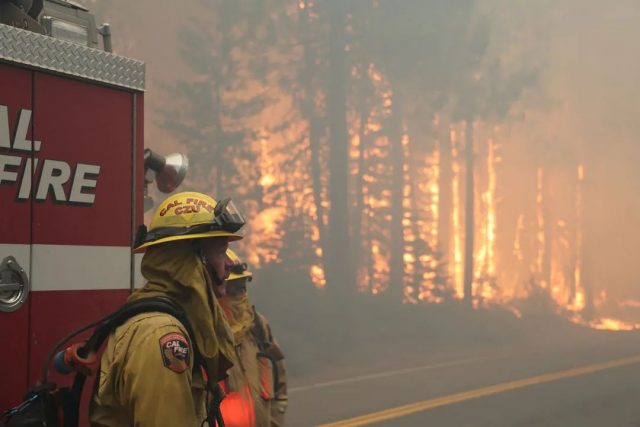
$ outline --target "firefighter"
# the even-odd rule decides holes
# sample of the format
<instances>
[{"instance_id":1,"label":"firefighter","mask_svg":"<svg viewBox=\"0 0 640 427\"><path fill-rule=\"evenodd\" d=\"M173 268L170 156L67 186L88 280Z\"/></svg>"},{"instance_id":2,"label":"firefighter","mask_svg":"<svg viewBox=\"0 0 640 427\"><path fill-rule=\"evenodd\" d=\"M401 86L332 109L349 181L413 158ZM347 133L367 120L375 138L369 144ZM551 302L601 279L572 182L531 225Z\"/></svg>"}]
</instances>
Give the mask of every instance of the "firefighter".
<instances>
[{"instance_id":1,"label":"firefighter","mask_svg":"<svg viewBox=\"0 0 640 427\"><path fill-rule=\"evenodd\" d=\"M274 338L269 325L264 316L258 313L248 300L247 283L252 280L252 273L247 270L247 266L231 249L227 253L233 264L224 295L218 294L219 299L235 338L235 350L237 361L229 372L229 377L219 383L227 395L220 406L227 427L259 427L282 426L287 405L286 383L286 373L283 354Z\"/></svg>"},{"instance_id":2,"label":"firefighter","mask_svg":"<svg viewBox=\"0 0 640 427\"><path fill-rule=\"evenodd\" d=\"M208 196L193 192L184 192L168 197L157 209L151 221L148 232L142 232L135 252L145 251L141 266L142 274L148 282L131 294L128 301L160 296L171 299L185 314L194 336L189 336L186 327L171 315L160 313L143 313L129 319L110 336L102 356L100 371L90 409L91 426L188 426L199 427L211 422L212 387L206 387L206 378L213 379L212 385L223 378L233 356L233 337L212 291L217 287L223 286L233 264L226 254L228 243L243 238L236 233L246 222L229 199L219 202ZM194 342L198 348L202 363L201 369L194 369Z\"/></svg>"}]
</instances>

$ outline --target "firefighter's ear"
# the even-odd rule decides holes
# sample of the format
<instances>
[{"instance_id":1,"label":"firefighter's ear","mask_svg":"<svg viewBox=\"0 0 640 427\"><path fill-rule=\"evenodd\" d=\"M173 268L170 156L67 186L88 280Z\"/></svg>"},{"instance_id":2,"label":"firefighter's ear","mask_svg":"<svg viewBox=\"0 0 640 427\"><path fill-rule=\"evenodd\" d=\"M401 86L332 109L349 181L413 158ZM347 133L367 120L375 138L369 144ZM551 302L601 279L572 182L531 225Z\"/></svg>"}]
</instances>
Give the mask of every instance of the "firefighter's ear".
<instances>
[{"instance_id":1,"label":"firefighter's ear","mask_svg":"<svg viewBox=\"0 0 640 427\"><path fill-rule=\"evenodd\" d=\"M202 239L193 239L192 242L192 246L194 251L197 255L201 262L206 265L206 259L204 253L204 249L202 243Z\"/></svg>"}]
</instances>

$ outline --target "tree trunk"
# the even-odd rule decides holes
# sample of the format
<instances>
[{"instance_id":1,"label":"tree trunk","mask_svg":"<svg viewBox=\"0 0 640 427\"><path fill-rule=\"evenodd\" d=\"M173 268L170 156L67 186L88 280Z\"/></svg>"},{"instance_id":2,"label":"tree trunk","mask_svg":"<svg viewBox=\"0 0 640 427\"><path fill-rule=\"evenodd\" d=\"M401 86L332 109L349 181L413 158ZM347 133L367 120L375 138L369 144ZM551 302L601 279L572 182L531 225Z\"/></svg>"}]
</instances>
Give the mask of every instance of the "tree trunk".
<instances>
[{"instance_id":1,"label":"tree trunk","mask_svg":"<svg viewBox=\"0 0 640 427\"><path fill-rule=\"evenodd\" d=\"M221 193L225 190L221 179L224 176L223 167L225 156L226 147L225 134L222 121L222 98L220 92L220 84L223 80L223 73L220 72L221 79L214 83L214 92L215 110L214 117L216 140L212 142L218 146L218 147L214 160L215 176L214 183L215 192L214 197L217 200L225 196Z\"/></svg>"},{"instance_id":2,"label":"tree trunk","mask_svg":"<svg viewBox=\"0 0 640 427\"><path fill-rule=\"evenodd\" d=\"M450 262L451 226L453 196L452 182L453 178L452 159L452 147L449 127L441 125L441 130L439 130L439 151L440 155L439 162L439 177L438 224L438 251L446 262Z\"/></svg>"},{"instance_id":3,"label":"tree trunk","mask_svg":"<svg viewBox=\"0 0 640 427\"><path fill-rule=\"evenodd\" d=\"M419 186L420 178L418 172L419 165L423 165L425 158L424 152L425 148L423 145L427 142L423 140L418 142L417 133L413 128L408 128L409 144L405 162L408 166L408 183L410 187L409 204L408 208L411 213L411 231L414 237L414 241L412 242L413 252L415 259L413 263L414 271L409 284L414 288L414 295L417 297L424 281L423 277L424 269L420 259L421 256L426 254L429 247L429 240L420 238L420 231L419 222L421 218L421 207L418 202L421 195ZM404 190L402 199L404 204Z\"/></svg>"},{"instance_id":4,"label":"tree trunk","mask_svg":"<svg viewBox=\"0 0 640 427\"><path fill-rule=\"evenodd\" d=\"M356 178L355 198L356 202L355 208L353 214L353 232L351 236L351 272L353 275L351 282L357 285L357 276L362 260L362 249L363 245L362 238L362 217L364 213L364 194L365 154L368 144L366 132L366 128L369 115L367 108L366 102L363 101L360 106L359 146L358 165L358 174Z\"/></svg>"},{"instance_id":5,"label":"tree trunk","mask_svg":"<svg viewBox=\"0 0 640 427\"><path fill-rule=\"evenodd\" d=\"M552 258L553 220L550 211L549 190L548 185L549 181L548 174L548 170L543 169L542 184L542 189L541 189L543 197L542 202L542 207L544 227L544 245L543 250L542 275L542 279L547 285L550 293L554 285L551 282L552 265L551 267Z\"/></svg>"},{"instance_id":6,"label":"tree trunk","mask_svg":"<svg viewBox=\"0 0 640 427\"><path fill-rule=\"evenodd\" d=\"M581 276L581 285L584 290L585 304L583 315L585 319L592 320L595 316L595 308L593 304L594 295L593 278L593 268L597 261L593 249L593 241L589 231L592 229L593 220L590 214L594 211L593 207L598 203L592 199L588 198L585 190L592 189L593 182L590 181L589 175L585 175L579 182L579 191L582 198L579 227L581 227L581 244L579 248L580 252L579 256L580 260Z\"/></svg>"},{"instance_id":7,"label":"tree trunk","mask_svg":"<svg viewBox=\"0 0 640 427\"><path fill-rule=\"evenodd\" d=\"M329 196L330 200L329 219L329 251L326 255L327 265L328 289L343 297L350 295L353 291L353 284L348 282L352 275L349 271L350 264L349 259L348 196L348 148L349 144L346 117L346 88L347 70L345 60L345 35L346 17L345 4L340 0L332 0L327 3L329 15L329 59L330 65L327 89L327 104L329 124Z\"/></svg>"},{"instance_id":8,"label":"tree trunk","mask_svg":"<svg viewBox=\"0 0 640 427\"><path fill-rule=\"evenodd\" d=\"M319 243L322 253L321 264L325 270L325 279L327 274L326 267L326 259L328 252L324 222L324 209L322 205L322 179L321 156L321 141L322 125L318 116L315 105L314 67L315 53L312 49L309 15L309 0L304 0L304 8L299 9L299 29L303 44L304 66L300 77L304 93L302 97L301 108L303 116L308 121L310 156L310 171L312 182L313 195L316 212L316 224L319 234Z\"/></svg>"},{"instance_id":9,"label":"tree trunk","mask_svg":"<svg viewBox=\"0 0 640 427\"><path fill-rule=\"evenodd\" d=\"M474 224L474 166L473 119L467 119L465 137L466 137L465 146L466 174L465 197L465 249L464 272L464 301L467 306L472 306L473 300L472 290L474 271L474 233L475 229Z\"/></svg>"},{"instance_id":10,"label":"tree trunk","mask_svg":"<svg viewBox=\"0 0 640 427\"><path fill-rule=\"evenodd\" d=\"M593 266L597 261L593 255L593 251L589 246L590 241L587 229L585 227L583 238L581 270L581 282L584 290L585 304L582 314L586 320L592 320L595 316L595 308L593 302L594 298L593 285Z\"/></svg>"},{"instance_id":11,"label":"tree trunk","mask_svg":"<svg viewBox=\"0 0 640 427\"><path fill-rule=\"evenodd\" d=\"M393 93L392 106L391 128L389 133L391 152L392 175L391 190L392 197L391 204L390 245L390 280L388 293L391 298L397 301L403 299L404 291L404 263L403 259L404 249L403 217L404 213L403 201L404 181L404 151L402 143L403 132L402 125L402 101L397 91Z\"/></svg>"},{"instance_id":12,"label":"tree trunk","mask_svg":"<svg viewBox=\"0 0 640 427\"><path fill-rule=\"evenodd\" d=\"M220 20L222 24L218 48L219 56L213 63L213 89L214 115L213 119L215 136L212 142L217 148L214 158L215 176L215 181L214 185L215 191L214 198L219 201L229 190L225 188L223 181L225 173L231 173L230 168L225 168L227 153L226 153L228 143L223 121L223 92L227 78L227 71L226 64L230 49L228 35L230 32L230 20L225 18L229 15L226 2L222 1L219 5L217 13L220 15Z\"/></svg>"}]
</instances>

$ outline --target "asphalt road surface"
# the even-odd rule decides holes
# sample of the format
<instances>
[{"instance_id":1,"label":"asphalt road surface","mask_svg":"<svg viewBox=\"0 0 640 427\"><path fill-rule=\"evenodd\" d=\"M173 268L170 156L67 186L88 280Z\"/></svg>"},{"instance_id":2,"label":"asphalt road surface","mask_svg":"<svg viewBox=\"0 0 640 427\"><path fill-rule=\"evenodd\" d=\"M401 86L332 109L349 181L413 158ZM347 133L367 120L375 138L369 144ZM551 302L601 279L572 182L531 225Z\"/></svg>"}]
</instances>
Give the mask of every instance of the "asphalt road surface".
<instances>
[{"instance_id":1,"label":"asphalt road surface","mask_svg":"<svg viewBox=\"0 0 640 427\"><path fill-rule=\"evenodd\" d=\"M350 427L367 425L386 426L490 426L627 427L640 427L640 333L595 334L587 338L532 342L515 348L505 347L426 356L423 363L372 369L366 372L356 369L353 376L340 375L308 381L293 382L290 389L290 408L287 424L294 426Z\"/></svg>"}]
</instances>

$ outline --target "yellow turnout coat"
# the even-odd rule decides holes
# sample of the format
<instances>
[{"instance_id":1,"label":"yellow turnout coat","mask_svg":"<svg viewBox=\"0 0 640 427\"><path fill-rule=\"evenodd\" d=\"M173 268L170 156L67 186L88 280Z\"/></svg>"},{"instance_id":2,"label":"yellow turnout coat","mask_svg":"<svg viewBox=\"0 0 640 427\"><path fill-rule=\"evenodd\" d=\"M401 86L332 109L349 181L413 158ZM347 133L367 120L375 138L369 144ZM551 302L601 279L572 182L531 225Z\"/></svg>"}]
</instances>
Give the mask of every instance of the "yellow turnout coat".
<instances>
[{"instance_id":1,"label":"yellow turnout coat","mask_svg":"<svg viewBox=\"0 0 640 427\"><path fill-rule=\"evenodd\" d=\"M171 315L160 313L144 313L133 317L116 329L107 342L101 361L101 365L90 409L90 424L95 427L135 426L140 427L200 427L206 418L206 408L211 406L211 393L206 392L202 370L216 382L223 379L233 352L233 337L210 287L210 280L202 264L188 242L174 242L148 248L142 262L142 272L147 281L146 285L132 294L130 300L161 295L171 299L183 309L196 336L189 336L184 326ZM192 372L194 360L193 344L195 340L206 365Z\"/></svg>"}]
</instances>

